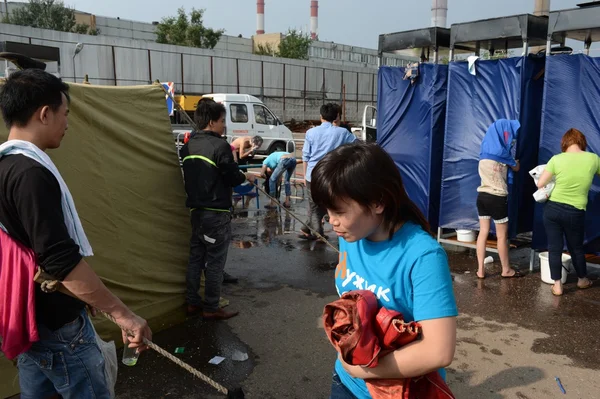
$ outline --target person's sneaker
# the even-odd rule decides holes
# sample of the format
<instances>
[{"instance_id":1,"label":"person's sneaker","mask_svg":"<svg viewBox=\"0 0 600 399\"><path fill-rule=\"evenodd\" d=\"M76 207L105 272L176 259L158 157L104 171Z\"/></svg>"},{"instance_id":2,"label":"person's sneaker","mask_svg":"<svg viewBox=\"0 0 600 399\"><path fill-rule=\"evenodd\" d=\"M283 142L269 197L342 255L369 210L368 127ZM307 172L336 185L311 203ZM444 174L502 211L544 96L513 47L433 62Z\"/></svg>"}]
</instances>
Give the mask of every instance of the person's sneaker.
<instances>
[{"instance_id":1,"label":"person's sneaker","mask_svg":"<svg viewBox=\"0 0 600 399\"><path fill-rule=\"evenodd\" d=\"M238 315L239 313L238 311L232 312L228 312L221 308L220 308L215 312L203 312L202 315L204 319L211 320L225 320L229 319Z\"/></svg>"},{"instance_id":2,"label":"person's sneaker","mask_svg":"<svg viewBox=\"0 0 600 399\"><path fill-rule=\"evenodd\" d=\"M223 284L237 284L239 279L231 275L226 272L224 272L223 275Z\"/></svg>"}]
</instances>

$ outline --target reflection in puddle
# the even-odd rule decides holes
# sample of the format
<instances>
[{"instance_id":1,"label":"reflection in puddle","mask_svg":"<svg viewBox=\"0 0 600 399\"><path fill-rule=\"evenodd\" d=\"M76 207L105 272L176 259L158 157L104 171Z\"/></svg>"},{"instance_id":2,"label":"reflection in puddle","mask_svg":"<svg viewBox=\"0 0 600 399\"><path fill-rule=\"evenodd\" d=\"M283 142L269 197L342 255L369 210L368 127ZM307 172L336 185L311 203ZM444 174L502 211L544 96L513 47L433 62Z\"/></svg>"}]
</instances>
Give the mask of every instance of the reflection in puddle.
<instances>
[{"instance_id":1,"label":"reflection in puddle","mask_svg":"<svg viewBox=\"0 0 600 399\"><path fill-rule=\"evenodd\" d=\"M242 249L246 249L251 248L257 245L255 242L238 240L232 242L232 246L238 248Z\"/></svg>"}]
</instances>

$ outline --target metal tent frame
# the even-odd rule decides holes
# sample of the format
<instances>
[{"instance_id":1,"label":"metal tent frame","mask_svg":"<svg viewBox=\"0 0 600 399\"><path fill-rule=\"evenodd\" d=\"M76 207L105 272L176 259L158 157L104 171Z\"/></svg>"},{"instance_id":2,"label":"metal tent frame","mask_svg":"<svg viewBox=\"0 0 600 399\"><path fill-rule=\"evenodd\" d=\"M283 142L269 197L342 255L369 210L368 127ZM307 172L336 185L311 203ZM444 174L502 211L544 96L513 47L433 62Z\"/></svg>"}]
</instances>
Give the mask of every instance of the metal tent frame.
<instances>
[{"instance_id":1,"label":"metal tent frame","mask_svg":"<svg viewBox=\"0 0 600 399\"><path fill-rule=\"evenodd\" d=\"M426 59L430 59L430 54L433 53L433 63L437 64L439 61L439 52L440 48L450 48L450 29L438 27L432 27L430 28L412 30L379 35L379 44L378 48L379 64L382 65L383 54L410 49L419 49L417 48L427 49Z\"/></svg>"},{"instance_id":2,"label":"metal tent frame","mask_svg":"<svg viewBox=\"0 0 600 399\"><path fill-rule=\"evenodd\" d=\"M530 46L546 46L548 39L548 17L529 14L517 15L453 24L451 28L450 53L450 61L454 61L454 54L457 49L469 50L479 56L481 48L488 50L492 55L497 50L501 49L507 52L511 49L522 48L524 54L528 54Z\"/></svg>"},{"instance_id":3,"label":"metal tent frame","mask_svg":"<svg viewBox=\"0 0 600 399\"><path fill-rule=\"evenodd\" d=\"M579 4L579 8L554 11L550 13L547 34L546 53L550 55L553 38L559 38L562 43L567 39L573 39L584 43L585 52L588 56L592 42L600 42L600 1L597 1L589 3Z\"/></svg>"}]
</instances>

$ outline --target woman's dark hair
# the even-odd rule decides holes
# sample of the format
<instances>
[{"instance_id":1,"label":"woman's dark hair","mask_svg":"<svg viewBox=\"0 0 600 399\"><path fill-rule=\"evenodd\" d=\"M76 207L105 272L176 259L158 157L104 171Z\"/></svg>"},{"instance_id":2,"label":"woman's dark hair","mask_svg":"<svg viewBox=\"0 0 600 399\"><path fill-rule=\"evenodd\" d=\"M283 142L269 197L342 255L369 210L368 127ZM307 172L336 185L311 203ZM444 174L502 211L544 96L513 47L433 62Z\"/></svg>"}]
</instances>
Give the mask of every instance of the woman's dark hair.
<instances>
[{"instance_id":1,"label":"woman's dark hair","mask_svg":"<svg viewBox=\"0 0 600 399\"><path fill-rule=\"evenodd\" d=\"M381 203L385 207L383 214L384 227L389 230L389 235L391 239L397 226L402 222L411 221L421 226L423 230L431 234L429 223L416 205L411 201L406 192L400 172L391 158L381 147L374 143L355 142L343 145L326 155L314 168L311 175L311 189L313 201L320 207L335 211L340 200L349 199L355 201L365 209L375 203Z\"/></svg>"},{"instance_id":2,"label":"woman's dark hair","mask_svg":"<svg viewBox=\"0 0 600 399\"><path fill-rule=\"evenodd\" d=\"M59 109L63 102L62 93L67 97L67 101L70 101L69 92L69 86L59 78L49 73L39 69L27 69L12 73L8 78L0 90L0 106L5 123L8 128L14 126L23 127L27 125L33 116L41 107L48 106L51 110L55 112Z\"/></svg>"},{"instance_id":3,"label":"woman's dark hair","mask_svg":"<svg viewBox=\"0 0 600 399\"><path fill-rule=\"evenodd\" d=\"M202 98L198 103L196 110L194 114L194 120L199 130L205 130L211 121L215 122L219 120L222 116L226 114L226 109L224 105L216 102L212 99L208 98Z\"/></svg>"}]
</instances>

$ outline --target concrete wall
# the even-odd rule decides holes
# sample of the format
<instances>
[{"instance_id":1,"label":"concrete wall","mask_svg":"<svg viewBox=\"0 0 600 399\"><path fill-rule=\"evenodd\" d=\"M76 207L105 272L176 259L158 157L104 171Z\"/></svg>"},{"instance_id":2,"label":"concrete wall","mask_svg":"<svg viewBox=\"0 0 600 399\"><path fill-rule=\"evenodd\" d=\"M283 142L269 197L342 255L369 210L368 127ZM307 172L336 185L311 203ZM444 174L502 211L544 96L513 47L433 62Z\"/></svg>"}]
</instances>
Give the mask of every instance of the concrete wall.
<instances>
[{"instance_id":1,"label":"concrete wall","mask_svg":"<svg viewBox=\"0 0 600 399\"><path fill-rule=\"evenodd\" d=\"M356 67L342 60L339 65L325 62L293 60L258 56L243 52L200 49L159 44L155 42L102 36L79 35L4 24L0 24L0 41L12 41L58 47L61 55L60 72L64 80L81 82L87 73L92 84L113 85L134 85L147 84L157 79L175 82L177 93L202 94L211 92L248 93L264 99L265 103L283 120L319 119L319 106L328 101L341 102L344 85L346 93L347 121L360 121L364 106L376 103L377 83L377 68ZM84 50L73 59L75 45L79 42L84 43Z\"/></svg>"},{"instance_id":2,"label":"concrete wall","mask_svg":"<svg viewBox=\"0 0 600 399\"><path fill-rule=\"evenodd\" d=\"M156 42L156 27L154 23L125 20L111 17L98 16L80 11L76 11L76 16L78 23L85 23L98 30L100 36L149 41ZM321 60L338 65L352 65L376 68L378 64L377 50L316 40L312 43L309 53L309 60ZM247 53L252 53L256 45L251 38L242 38L235 36L223 35L214 50L233 51ZM387 54L384 60L384 65L397 66L403 66L410 61L418 61L418 58ZM266 41L276 43L281 40L282 34L277 33L258 36L260 42ZM24 2L9 2L8 7L10 12L24 5ZM0 11L4 14L4 4L0 1Z\"/></svg>"}]
</instances>

